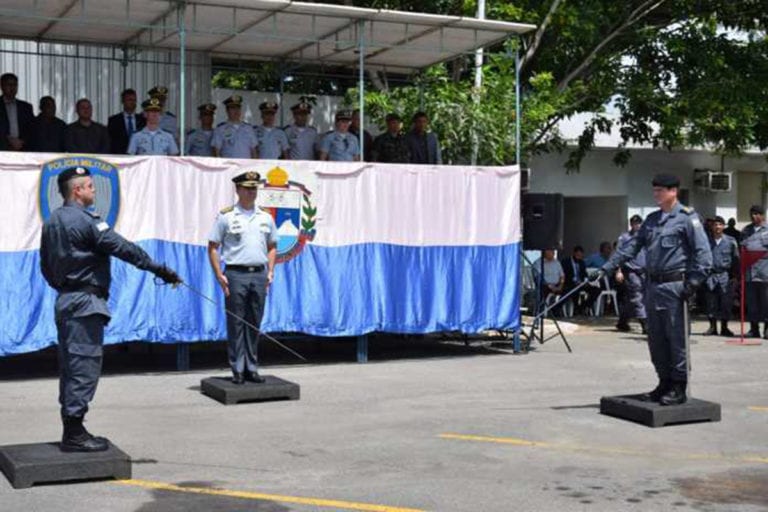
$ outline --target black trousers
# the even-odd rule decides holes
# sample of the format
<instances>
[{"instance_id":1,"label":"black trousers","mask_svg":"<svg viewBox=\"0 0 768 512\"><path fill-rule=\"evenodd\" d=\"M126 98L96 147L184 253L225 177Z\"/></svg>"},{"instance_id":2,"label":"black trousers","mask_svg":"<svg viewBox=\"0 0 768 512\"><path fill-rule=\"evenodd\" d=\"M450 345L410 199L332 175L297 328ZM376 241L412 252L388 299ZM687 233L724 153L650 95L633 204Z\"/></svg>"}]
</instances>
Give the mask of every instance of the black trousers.
<instances>
[{"instance_id":1,"label":"black trousers","mask_svg":"<svg viewBox=\"0 0 768 512\"><path fill-rule=\"evenodd\" d=\"M75 416L82 417L87 413L89 404L95 395L102 368L104 328L108 320L105 316L98 314L94 314L82 317L61 318L57 321L58 339L58 356L60 380L59 385L59 399L62 416Z\"/></svg>"}]
</instances>

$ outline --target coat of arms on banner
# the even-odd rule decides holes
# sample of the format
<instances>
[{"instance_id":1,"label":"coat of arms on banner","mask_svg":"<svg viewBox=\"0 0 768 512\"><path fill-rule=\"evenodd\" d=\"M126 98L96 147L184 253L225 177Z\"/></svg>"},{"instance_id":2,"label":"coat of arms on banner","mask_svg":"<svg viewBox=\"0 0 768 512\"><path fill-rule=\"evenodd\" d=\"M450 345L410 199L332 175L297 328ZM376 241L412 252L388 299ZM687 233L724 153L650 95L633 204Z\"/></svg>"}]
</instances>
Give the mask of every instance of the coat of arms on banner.
<instances>
[{"instance_id":1,"label":"coat of arms on banner","mask_svg":"<svg viewBox=\"0 0 768 512\"><path fill-rule=\"evenodd\" d=\"M63 199L58 189L57 178L62 171L71 167L84 167L90 171L96 191L95 203L93 209L100 214L110 226L115 226L118 216L120 204L120 187L117 167L106 161L89 156L80 156L74 155L51 160L42 165L39 192L39 203L41 216L46 222L52 211L63 205Z\"/></svg>"},{"instance_id":2,"label":"coat of arms on banner","mask_svg":"<svg viewBox=\"0 0 768 512\"><path fill-rule=\"evenodd\" d=\"M278 232L277 263L286 262L297 256L301 251L307 242L314 239L316 232L315 228L317 209L311 202L311 192L303 184L289 180L288 171L276 166L267 173L265 182L258 195L257 204L273 216Z\"/></svg>"}]
</instances>

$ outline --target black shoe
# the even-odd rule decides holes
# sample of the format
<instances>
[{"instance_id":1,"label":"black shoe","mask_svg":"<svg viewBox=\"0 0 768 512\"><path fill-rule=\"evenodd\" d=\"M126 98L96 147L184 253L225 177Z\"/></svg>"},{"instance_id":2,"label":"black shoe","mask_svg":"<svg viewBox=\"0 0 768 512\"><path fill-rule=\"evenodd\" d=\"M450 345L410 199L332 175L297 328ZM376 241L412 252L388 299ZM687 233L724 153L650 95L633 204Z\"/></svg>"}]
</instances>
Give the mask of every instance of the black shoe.
<instances>
[{"instance_id":1,"label":"black shoe","mask_svg":"<svg viewBox=\"0 0 768 512\"><path fill-rule=\"evenodd\" d=\"M627 332L631 331L631 329L630 325L626 322L621 322L621 321L617 323L615 327L617 331L623 332Z\"/></svg>"},{"instance_id":2,"label":"black shoe","mask_svg":"<svg viewBox=\"0 0 768 512\"><path fill-rule=\"evenodd\" d=\"M687 401L686 390L686 382L673 381L669 390L660 398L659 403L664 406L677 405L681 405Z\"/></svg>"},{"instance_id":3,"label":"black shoe","mask_svg":"<svg viewBox=\"0 0 768 512\"><path fill-rule=\"evenodd\" d=\"M745 334L746 339L747 338L759 338L761 337L759 332L751 330Z\"/></svg>"},{"instance_id":4,"label":"black shoe","mask_svg":"<svg viewBox=\"0 0 768 512\"><path fill-rule=\"evenodd\" d=\"M723 325L721 327L721 336L728 337L734 337L735 335L727 326Z\"/></svg>"},{"instance_id":5,"label":"black shoe","mask_svg":"<svg viewBox=\"0 0 768 512\"><path fill-rule=\"evenodd\" d=\"M658 402L662 396L669 390L671 384L669 380L660 380L659 383L655 389L647 393L643 394L639 397L641 401L652 402Z\"/></svg>"},{"instance_id":6,"label":"black shoe","mask_svg":"<svg viewBox=\"0 0 768 512\"><path fill-rule=\"evenodd\" d=\"M717 334L717 332L716 327L712 326L710 326L710 328L702 334L705 336L716 336Z\"/></svg>"},{"instance_id":7,"label":"black shoe","mask_svg":"<svg viewBox=\"0 0 768 512\"><path fill-rule=\"evenodd\" d=\"M265 382L265 378L259 375L260 374L256 371L252 372L245 372L244 377L246 381L248 381L256 383L263 383Z\"/></svg>"},{"instance_id":8,"label":"black shoe","mask_svg":"<svg viewBox=\"0 0 768 512\"><path fill-rule=\"evenodd\" d=\"M646 321L645 319L639 319L640 327L641 325L641 330L642 334L647 334Z\"/></svg>"},{"instance_id":9,"label":"black shoe","mask_svg":"<svg viewBox=\"0 0 768 512\"><path fill-rule=\"evenodd\" d=\"M235 384L239 385L244 383L244 377L242 373L234 372L233 373L232 382Z\"/></svg>"}]
</instances>

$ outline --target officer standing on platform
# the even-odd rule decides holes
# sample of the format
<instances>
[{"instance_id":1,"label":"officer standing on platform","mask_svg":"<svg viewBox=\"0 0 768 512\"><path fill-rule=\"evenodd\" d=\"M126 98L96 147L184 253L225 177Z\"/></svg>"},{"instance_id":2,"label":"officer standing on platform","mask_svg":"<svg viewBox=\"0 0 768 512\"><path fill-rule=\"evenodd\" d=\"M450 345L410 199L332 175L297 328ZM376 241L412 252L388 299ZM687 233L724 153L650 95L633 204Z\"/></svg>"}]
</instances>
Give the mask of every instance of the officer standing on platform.
<instances>
[{"instance_id":1,"label":"officer standing on platform","mask_svg":"<svg viewBox=\"0 0 768 512\"><path fill-rule=\"evenodd\" d=\"M308 125L308 118L312 108L310 104L302 100L301 102L291 107L292 114L294 118L294 124L289 126L284 130L287 136L290 148L288 157L292 160L315 160L316 156L316 147L318 136L317 130L313 127Z\"/></svg>"},{"instance_id":2,"label":"officer standing on platform","mask_svg":"<svg viewBox=\"0 0 768 512\"><path fill-rule=\"evenodd\" d=\"M277 230L272 216L255 205L260 175L255 172L246 172L233 178L238 198L237 203L220 211L209 237L208 252L210 264L225 296L226 309L256 326L260 326L265 305L267 290L273 280L277 242ZM243 384L245 380L259 383L265 382L257 370L257 354L258 334L238 319L227 316L228 354L234 384ZM226 267L222 273L221 260L225 263Z\"/></svg>"},{"instance_id":3,"label":"officer standing on platform","mask_svg":"<svg viewBox=\"0 0 768 512\"><path fill-rule=\"evenodd\" d=\"M168 96L168 89L164 86L156 86L148 91L148 95L150 98L157 98L161 106L161 114L159 124L160 128L170 133L176 141L178 138L178 122L176 116L172 113L165 110Z\"/></svg>"},{"instance_id":4,"label":"officer standing on platform","mask_svg":"<svg viewBox=\"0 0 768 512\"><path fill-rule=\"evenodd\" d=\"M319 160L340 161L360 161L360 153L358 139L349 130L352 118L352 112L348 110L341 110L336 113L335 120L335 130L331 131L324 135L320 145Z\"/></svg>"},{"instance_id":5,"label":"officer standing on platform","mask_svg":"<svg viewBox=\"0 0 768 512\"><path fill-rule=\"evenodd\" d=\"M214 131L211 144L214 152L214 156L245 159L258 158L258 142L252 126L241 121L242 96L234 95L223 101L226 108L228 120L218 125Z\"/></svg>"},{"instance_id":6,"label":"officer standing on platform","mask_svg":"<svg viewBox=\"0 0 768 512\"><path fill-rule=\"evenodd\" d=\"M637 235L618 248L598 274L600 278L615 271L617 267L637 256L642 249L646 249L646 274L647 278L646 301L648 338L651 358L660 382L655 389L642 397L649 401L657 401L663 405L678 405L687 401L687 361L686 338L687 334L686 315L683 309L698 287L703 284L712 266L712 256L707 238L698 216L692 209L681 204L678 200L679 179L675 176L660 173L652 179L654 200L661 209L650 214L642 225Z\"/></svg>"},{"instance_id":7,"label":"officer standing on platform","mask_svg":"<svg viewBox=\"0 0 768 512\"><path fill-rule=\"evenodd\" d=\"M198 107L200 123L200 128L191 130L187 133L185 154L191 156L213 156L213 151L211 144L213 133L213 123L216 106L210 103L206 103Z\"/></svg>"},{"instance_id":8,"label":"officer standing on platform","mask_svg":"<svg viewBox=\"0 0 768 512\"><path fill-rule=\"evenodd\" d=\"M171 285L182 281L174 271L153 261L144 250L120 236L89 207L94 204L96 191L89 171L81 166L64 169L58 176L58 187L64 199L63 206L55 210L43 226L40 253L42 273L48 284L58 292L55 304L55 320L58 332L59 396L63 426L61 450L67 452L85 452L108 450L109 442L105 438L92 436L82 424L89 402L93 399L101 372L104 329L110 318L107 302L110 286L110 256L115 256L141 269L150 271Z\"/></svg>"},{"instance_id":9,"label":"officer standing on platform","mask_svg":"<svg viewBox=\"0 0 768 512\"><path fill-rule=\"evenodd\" d=\"M646 326L646 312L643 300L643 294L645 287L645 249L643 248L637 256L620 267L615 276L616 281L619 286L619 308L620 316L616 326L617 330L624 332L630 331L629 319L638 318L643 335L647 333ZM633 215L630 219L630 230L619 236L616 247L625 245L629 240L637 235L644 220L638 215Z\"/></svg>"},{"instance_id":10,"label":"officer standing on platform","mask_svg":"<svg viewBox=\"0 0 768 512\"><path fill-rule=\"evenodd\" d=\"M128 145L127 153L131 155L158 155L173 156L179 154L179 149L173 136L168 132L162 129L159 125L162 108L160 101L156 98L150 98L142 103L143 112L146 119L146 124L143 129L133 134Z\"/></svg>"},{"instance_id":11,"label":"officer standing on platform","mask_svg":"<svg viewBox=\"0 0 768 512\"><path fill-rule=\"evenodd\" d=\"M264 159L289 159L289 142L285 132L275 126L275 121L276 113L279 107L275 102L262 102L259 107L261 114L263 124L254 128L258 142L259 154L259 158Z\"/></svg>"},{"instance_id":12,"label":"officer standing on platform","mask_svg":"<svg viewBox=\"0 0 768 512\"><path fill-rule=\"evenodd\" d=\"M739 250L736 240L729 236L724 234L725 222L722 217L716 216L713 220L713 232L710 242L713 260L711 273L706 281L705 290L708 317L710 326L704 335L717 335L717 320L721 320L721 330L720 335L730 337L735 334L727 326L733 304L733 293L732 279L738 274Z\"/></svg>"},{"instance_id":13,"label":"officer standing on platform","mask_svg":"<svg viewBox=\"0 0 768 512\"><path fill-rule=\"evenodd\" d=\"M760 338L759 321L764 322L764 339L768 339L768 255L765 255L746 269L745 284L745 300L748 318L750 322L750 329L746 336L752 338ZM742 246L748 251L768 251L768 225L765 221L765 209L759 205L753 205L750 209L750 215L752 223L744 227L742 231Z\"/></svg>"}]
</instances>

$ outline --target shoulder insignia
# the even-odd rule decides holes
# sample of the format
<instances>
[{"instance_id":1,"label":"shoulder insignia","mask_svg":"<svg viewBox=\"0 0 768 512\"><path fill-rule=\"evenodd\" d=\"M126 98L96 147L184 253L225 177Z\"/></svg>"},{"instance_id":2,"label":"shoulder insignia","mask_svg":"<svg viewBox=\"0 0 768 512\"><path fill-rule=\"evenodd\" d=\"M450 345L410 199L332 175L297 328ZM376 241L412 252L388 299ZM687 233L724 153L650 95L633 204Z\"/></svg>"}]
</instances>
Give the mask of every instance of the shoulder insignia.
<instances>
[{"instance_id":1,"label":"shoulder insignia","mask_svg":"<svg viewBox=\"0 0 768 512\"><path fill-rule=\"evenodd\" d=\"M691 214L694 212L694 209L688 206L682 206L682 208L681 208L683 212L690 215Z\"/></svg>"},{"instance_id":2,"label":"shoulder insignia","mask_svg":"<svg viewBox=\"0 0 768 512\"><path fill-rule=\"evenodd\" d=\"M101 218L99 213L97 211L89 209L85 209L82 211L84 211L90 216L95 219L99 219Z\"/></svg>"},{"instance_id":3,"label":"shoulder insignia","mask_svg":"<svg viewBox=\"0 0 768 512\"><path fill-rule=\"evenodd\" d=\"M222 214L225 214L233 211L234 210L234 206L229 206L220 210L221 215Z\"/></svg>"},{"instance_id":4,"label":"shoulder insignia","mask_svg":"<svg viewBox=\"0 0 768 512\"><path fill-rule=\"evenodd\" d=\"M228 123L225 120L224 122L220 122L220 123L215 126L218 127L219 127L224 125Z\"/></svg>"},{"instance_id":5,"label":"shoulder insignia","mask_svg":"<svg viewBox=\"0 0 768 512\"><path fill-rule=\"evenodd\" d=\"M174 114L170 112L165 112L165 115L171 117L176 117L175 114Z\"/></svg>"}]
</instances>

